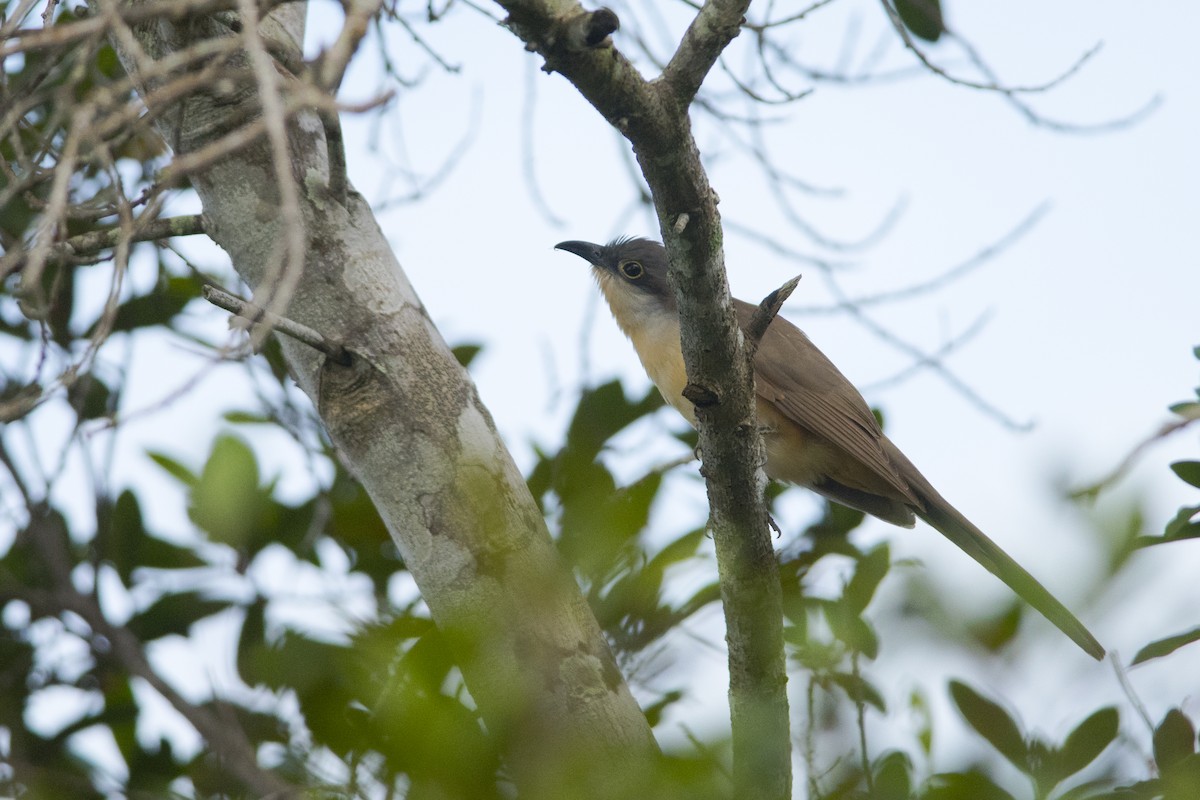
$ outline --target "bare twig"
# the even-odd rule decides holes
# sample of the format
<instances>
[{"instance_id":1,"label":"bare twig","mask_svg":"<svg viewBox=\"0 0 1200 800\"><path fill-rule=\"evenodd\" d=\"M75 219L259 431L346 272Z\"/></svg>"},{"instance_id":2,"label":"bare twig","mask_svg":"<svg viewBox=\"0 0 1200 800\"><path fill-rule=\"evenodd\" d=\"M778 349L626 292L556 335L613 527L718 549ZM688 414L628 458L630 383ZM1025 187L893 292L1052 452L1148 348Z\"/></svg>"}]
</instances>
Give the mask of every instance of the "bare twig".
<instances>
[{"instance_id":1,"label":"bare twig","mask_svg":"<svg viewBox=\"0 0 1200 800\"><path fill-rule=\"evenodd\" d=\"M8 42L0 46L0 59L19 52L62 47L91 37L103 35L107 31L109 21L103 16L93 16L65 25L16 30L11 36ZM122 3L119 7L120 17L128 24L160 19L178 21L195 16L233 10L237 7L238 0L152 0L144 3ZM258 5L263 13L290 0L263 0Z\"/></svg>"},{"instance_id":2,"label":"bare twig","mask_svg":"<svg viewBox=\"0 0 1200 800\"><path fill-rule=\"evenodd\" d=\"M523 96L521 119L522 165L526 185L535 206L549 223L556 227L563 227L566 221L555 213L543 194L536 170L536 149L535 137L539 129L535 123L537 103L537 84L538 72L532 60L526 64L526 77Z\"/></svg>"},{"instance_id":3,"label":"bare twig","mask_svg":"<svg viewBox=\"0 0 1200 800\"><path fill-rule=\"evenodd\" d=\"M747 357L752 359L763 336L779 312L782 306L794 291L803 276L797 275L769 294L760 302L744 332L748 351Z\"/></svg>"},{"instance_id":4,"label":"bare twig","mask_svg":"<svg viewBox=\"0 0 1200 800\"><path fill-rule=\"evenodd\" d=\"M316 84L334 95L339 89L350 61L357 51L362 40L368 31L370 23L382 6L384 0L353 0L347 4L346 16L342 28L334 42L318 56L314 69Z\"/></svg>"},{"instance_id":5,"label":"bare twig","mask_svg":"<svg viewBox=\"0 0 1200 800\"><path fill-rule=\"evenodd\" d=\"M944 363L947 356L960 349L973 340L986 326L992 315L988 312L983 312L961 332L954 335L942 344L937 350L915 359L909 364L890 375L861 384L859 388L864 392L877 391L903 382L931 365Z\"/></svg>"},{"instance_id":6,"label":"bare twig","mask_svg":"<svg viewBox=\"0 0 1200 800\"><path fill-rule=\"evenodd\" d=\"M708 0L690 24L674 54L664 69L662 75L663 84L670 87L675 100L682 107L689 105L698 91L703 80L726 46L739 33L749 3L744 0Z\"/></svg>"},{"instance_id":7,"label":"bare twig","mask_svg":"<svg viewBox=\"0 0 1200 800\"><path fill-rule=\"evenodd\" d=\"M1021 422L1008 415L989 401L941 362L928 355L915 345L901 338L871 318L860 308L853 305L845 295L835 278L828 273L823 273L827 284L848 313L865 328L896 349L918 360L985 414L1011 430L1024 432L1032 429L1033 423L1029 421Z\"/></svg>"},{"instance_id":8,"label":"bare twig","mask_svg":"<svg viewBox=\"0 0 1200 800\"><path fill-rule=\"evenodd\" d=\"M123 231L119 226L84 233L53 244L46 253L45 260L48 265L64 261L76 256L90 255L115 247L121 239ZM133 222L128 232L128 242L133 243L200 234L205 232L201 215L190 215L153 219L143 223L144 215ZM11 251L0 258L0 279L22 268L28 255L25 251Z\"/></svg>"},{"instance_id":9,"label":"bare twig","mask_svg":"<svg viewBox=\"0 0 1200 800\"><path fill-rule=\"evenodd\" d=\"M1092 498L1108 487L1120 480L1134 465L1146 450L1155 444L1200 421L1200 417L1192 416L1185 416L1162 425L1155 433L1138 443L1108 475L1093 483L1072 491L1071 496L1075 498Z\"/></svg>"},{"instance_id":10,"label":"bare twig","mask_svg":"<svg viewBox=\"0 0 1200 800\"><path fill-rule=\"evenodd\" d=\"M207 285L202 288L202 295L204 299L220 307L253 324L265 324L272 330L289 336L308 345L321 352L340 365L347 366L352 363L352 355L344 346L327 338L313 329L271 312L255 304L237 297L213 286Z\"/></svg>"},{"instance_id":11,"label":"bare twig","mask_svg":"<svg viewBox=\"0 0 1200 800\"><path fill-rule=\"evenodd\" d=\"M911 299L934 292L959 280L983 266L1014 245L1031 231L1049 213L1050 203L1041 203L1009 230L963 261L953 265L927 280L907 285L902 288L852 297L843 302L832 305L791 306L789 310L806 315L837 314L845 313L848 305L863 308Z\"/></svg>"},{"instance_id":12,"label":"bare twig","mask_svg":"<svg viewBox=\"0 0 1200 800\"><path fill-rule=\"evenodd\" d=\"M880 0L895 31L899 35L905 46L926 68L950 82L964 87L996 92L1007 95L1041 93L1046 92L1058 86L1073 76L1100 51L1103 43L1097 43L1087 50L1061 74L1043 83L1027 85L1007 85L994 80L979 82L953 75L929 59L922 49L918 46L890 0Z\"/></svg>"}]
</instances>

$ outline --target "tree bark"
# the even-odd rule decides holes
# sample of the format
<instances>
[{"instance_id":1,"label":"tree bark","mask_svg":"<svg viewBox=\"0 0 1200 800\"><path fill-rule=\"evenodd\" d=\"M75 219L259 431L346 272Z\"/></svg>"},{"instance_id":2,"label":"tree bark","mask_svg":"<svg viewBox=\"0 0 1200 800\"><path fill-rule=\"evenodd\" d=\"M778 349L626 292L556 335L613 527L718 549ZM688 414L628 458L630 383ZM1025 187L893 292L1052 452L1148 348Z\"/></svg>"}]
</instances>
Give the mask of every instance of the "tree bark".
<instances>
[{"instance_id":1,"label":"tree bark","mask_svg":"<svg viewBox=\"0 0 1200 800\"><path fill-rule=\"evenodd\" d=\"M339 366L305 345L285 340L282 348L298 383L316 405L338 452L375 501L439 628L445 633L490 733L500 737L522 797L623 797L648 776L658 752L646 719L625 684L595 620L557 552L538 509L465 370L458 365L402 271L364 199L355 190L331 191L326 131L317 112L287 108L284 175L279 170L280 141L266 132L204 164L189 176L203 203L206 231L226 251L260 303L341 342L353 357L351 366ZM217 91L201 91L152 110L177 157L206 153L272 111L252 43L225 65ZM212 37L244 36L231 19L209 16L177 21L153 20L133 28L140 54L119 36L113 37L128 71ZM279 6L264 19L257 33L284 62L298 63L305 3ZM165 76L138 87L146 99L169 78ZM288 191L294 191L300 218L288 217ZM285 74L279 85L298 80Z\"/></svg>"}]
</instances>

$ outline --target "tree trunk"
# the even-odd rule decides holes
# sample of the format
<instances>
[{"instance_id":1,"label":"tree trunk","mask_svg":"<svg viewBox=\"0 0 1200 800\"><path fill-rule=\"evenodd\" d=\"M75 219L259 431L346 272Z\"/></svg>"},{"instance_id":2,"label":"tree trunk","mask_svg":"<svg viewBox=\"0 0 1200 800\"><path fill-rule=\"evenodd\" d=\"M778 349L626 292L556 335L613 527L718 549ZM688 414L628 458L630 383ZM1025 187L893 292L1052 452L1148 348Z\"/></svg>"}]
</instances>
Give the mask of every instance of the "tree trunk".
<instances>
[{"instance_id":1,"label":"tree trunk","mask_svg":"<svg viewBox=\"0 0 1200 800\"><path fill-rule=\"evenodd\" d=\"M375 501L436 622L449 641L489 731L500 738L523 797L625 797L652 764L658 751L646 719L632 697L589 609L559 557L539 511L465 370L461 368L433 325L360 194L331 183L331 162L321 115L295 102L296 80L274 61L268 82L249 39L231 13L175 21L159 20L134 27L137 46L113 37L130 74L150 74L149 63L219 36L244 38L243 46L200 91L157 107L154 93L179 73L145 80L138 86L180 164L227 148L189 175L203 203L206 228L262 303L344 344L354 358L342 367L307 346L284 340L284 353L298 383L315 403L339 454ZM288 64L298 64L306 4L294 3L277 7L259 26L260 41ZM286 138L272 138L267 115L286 107ZM235 148L231 142L257 124L268 130ZM614 763L631 784L614 781Z\"/></svg>"}]
</instances>

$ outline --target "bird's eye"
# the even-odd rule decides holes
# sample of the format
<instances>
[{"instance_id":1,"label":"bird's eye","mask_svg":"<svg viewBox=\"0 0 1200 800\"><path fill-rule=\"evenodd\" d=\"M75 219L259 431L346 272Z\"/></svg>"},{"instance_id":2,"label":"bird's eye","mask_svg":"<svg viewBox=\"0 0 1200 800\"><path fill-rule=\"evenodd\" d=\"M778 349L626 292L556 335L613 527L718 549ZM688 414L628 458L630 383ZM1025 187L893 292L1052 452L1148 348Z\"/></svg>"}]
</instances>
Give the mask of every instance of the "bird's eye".
<instances>
[{"instance_id":1,"label":"bird's eye","mask_svg":"<svg viewBox=\"0 0 1200 800\"><path fill-rule=\"evenodd\" d=\"M644 268L638 261L628 261L620 264L620 269L623 275L627 278L633 280L641 278L644 273Z\"/></svg>"}]
</instances>

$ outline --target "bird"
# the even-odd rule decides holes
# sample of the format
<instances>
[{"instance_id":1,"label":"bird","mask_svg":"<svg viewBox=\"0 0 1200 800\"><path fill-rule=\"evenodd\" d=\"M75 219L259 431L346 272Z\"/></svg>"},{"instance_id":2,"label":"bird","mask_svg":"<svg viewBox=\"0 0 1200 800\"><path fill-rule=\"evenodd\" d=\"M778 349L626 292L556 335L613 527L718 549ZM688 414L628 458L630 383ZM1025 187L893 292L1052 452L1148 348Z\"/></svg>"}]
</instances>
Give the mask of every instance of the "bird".
<instances>
[{"instance_id":1,"label":"bird","mask_svg":"<svg viewBox=\"0 0 1200 800\"><path fill-rule=\"evenodd\" d=\"M766 451L765 474L775 480L805 487L828 499L908 529L919 517L993 574L1095 659L1102 660L1106 651L1089 630L1044 586L944 498L889 438L857 389L798 327L782 317L774 318L760 339L753 360L757 416ZM587 260L618 325L631 341L644 369L667 403L696 426L695 408L682 394L688 380L682 354L677 301L668 277L668 256L663 244L646 238L622 237L603 245L575 240L560 242L554 247ZM757 306L734 298L733 305L740 327L747 328Z\"/></svg>"}]
</instances>

